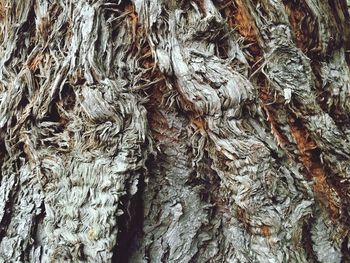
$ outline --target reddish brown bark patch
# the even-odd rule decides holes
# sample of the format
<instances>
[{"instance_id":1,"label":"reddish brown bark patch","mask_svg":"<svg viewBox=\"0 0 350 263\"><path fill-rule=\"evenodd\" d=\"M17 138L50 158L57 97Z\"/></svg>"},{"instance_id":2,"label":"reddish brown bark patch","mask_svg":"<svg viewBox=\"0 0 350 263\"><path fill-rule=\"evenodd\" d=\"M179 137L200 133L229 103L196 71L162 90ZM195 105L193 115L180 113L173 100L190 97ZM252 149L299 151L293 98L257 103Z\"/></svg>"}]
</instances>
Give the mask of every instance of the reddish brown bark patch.
<instances>
[{"instance_id":1,"label":"reddish brown bark patch","mask_svg":"<svg viewBox=\"0 0 350 263\"><path fill-rule=\"evenodd\" d=\"M248 39L252 41L256 41L257 30L254 22L249 15L248 11L244 5L241 0L237 0L233 1L229 0L223 2L220 9L222 13L227 20L230 27L234 28L243 36Z\"/></svg>"},{"instance_id":2,"label":"reddish brown bark patch","mask_svg":"<svg viewBox=\"0 0 350 263\"><path fill-rule=\"evenodd\" d=\"M249 215L247 214L246 210L242 209L244 208L238 207L237 206L236 215L237 219L242 223L243 223L244 228L248 231L252 230L251 229L251 226L249 221L250 221Z\"/></svg>"},{"instance_id":3,"label":"reddish brown bark patch","mask_svg":"<svg viewBox=\"0 0 350 263\"><path fill-rule=\"evenodd\" d=\"M6 9L4 5L4 3L0 2L0 21L4 19L6 15Z\"/></svg>"},{"instance_id":4,"label":"reddish brown bark patch","mask_svg":"<svg viewBox=\"0 0 350 263\"><path fill-rule=\"evenodd\" d=\"M221 3L219 7L221 13L223 17L227 19L228 25L245 38L243 44L250 47L248 49L251 56L246 56L252 66L261 58L262 54L261 49L258 43L258 31L255 24L254 20L249 13L249 11L244 3L242 3L242 0L236 0L234 1L230 0L226 0Z\"/></svg>"},{"instance_id":5,"label":"reddish brown bark patch","mask_svg":"<svg viewBox=\"0 0 350 263\"><path fill-rule=\"evenodd\" d=\"M332 219L337 219L339 215L339 207L334 198L337 194L335 190L331 187L327 181L327 177L325 169L321 161L320 152L317 145L311 137L309 133L300 120L292 116L289 123L291 128L292 134L297 144L298 149L300 153L300 157L303 164L310 176L314 181L313 189L315 193L317 199L320 203L329 213Z\"/></svg>"},{"instance_id":6,"label":"reddish brown bark patch","mask_svg":"<svg viewBox=\"0 0 350 263\"><path fill-rule=\"evenodd\" d=\"M130 3L130 4L126 6L125 11L129 18L131 22L131 24L129 28L129 32L128 34L132 36L132 40L136 40L135 39L137 34L138 24L138 18L134 5ZM134 42L136 41L132 41Z\"/></svg>"},{"instance_id":7,"label":"reddish brown bark patch","mask_svg":"<svg viewBox=\"0 0 350 263\"><path fill-rule=\"evenodd\" d=\"M148 47L147 47L142 50L143 56L142 54L141 64L146 70L143 78L151 80L160 80L157 82L155 82L149 86L145 82L144 85L147 89L146 92L149 98L148 102L146 103L148 122L152 136L156 141L161 141L166 138L164 137L165 131L171 129L165 117L164 117L159 109L160 109L163 102L164 91L166 88L164 80L164 77L154 63Z\"/></svg>"},{"instance_id":8,"label":"reddish brown bark patch","mask_svg":"<svg viewBox=\"0 0 350 263\"><path fill-rule=\"evenodd\" d=\"M33 72L35 72L38 68L42 61L44 57L42 54L40 54L36 56L28 63L28 68Z\"/></svg>"},{"instance_id":9,"label":"reddish brown bark patch","mask_svg":"<svg viewBox=\"0 0 350 263\"><path fill-rule=\"evenodd\" d=\"M271 236L271 231L269 226L267 225L262 225L261 228L261 232L262 236L266 237Z\"/></svg>"},{"instance_id":10,"label":"reddish brown bark patch","mask_svg":"<svg viewBox=\"0 0 350 263\"><path fill-rule=\"evenodd\" d=\"M294 33L296 46L302 50L306 53L309 51L315 51L321 48L319 46L318 24L317 20L304 0L299 1L299 3L295 3L292 1L284 0L283 2L285 6L286 11L288 15L291 26Z\"/></svg>"},{"instance_id":11,"label":"reddish brown bark patch","mask_svg":"<svg viewBox=\"0 0 350 263\"><path fill-rule=\"evenodd\" d=\"M278 111L277 113L278 108L277 101L277 97L269 90L267 86L267 81L264 77L260 83L260 88L259 97L261 101L261 106L264 110L267 116L267 121L270 123L271 127L271 132L274 137L276 140L278 145L284 150L285 146L289 144L288 138L286 137L280 129L277 121Z\"/></svg>"},{"instance_id":12,"label":"reddish brown bark patch","mask_svg":"<svg viewBox=\"0 0 350 263\"><path fill-rule=\"evenodd\" d=\"M206 120L202 117L198 116L200 117L191 117L191 123L195 125L198 129L202 130L206 130L208 129L208 125Z\"/></svg>"}]
</instances>

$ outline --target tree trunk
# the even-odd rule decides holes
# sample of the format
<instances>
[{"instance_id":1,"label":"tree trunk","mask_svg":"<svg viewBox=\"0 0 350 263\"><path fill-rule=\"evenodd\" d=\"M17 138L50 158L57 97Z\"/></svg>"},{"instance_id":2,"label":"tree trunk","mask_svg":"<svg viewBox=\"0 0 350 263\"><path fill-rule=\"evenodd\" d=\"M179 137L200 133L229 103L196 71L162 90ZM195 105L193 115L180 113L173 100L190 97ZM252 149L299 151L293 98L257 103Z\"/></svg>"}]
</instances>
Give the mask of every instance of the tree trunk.
<instances>
[{"instance_id":1,"label":"tree trunk","mask_svg":"<svg viewBox=\"0 0 350 263\"><path fill-rule=\"evenodd\" d=\"M350 262L349 243L350 212L350 23L347 0L196 0L191 1L163 0L66 0L0 0L0 262L326 262Z\"/></svg>"}]
</instances>

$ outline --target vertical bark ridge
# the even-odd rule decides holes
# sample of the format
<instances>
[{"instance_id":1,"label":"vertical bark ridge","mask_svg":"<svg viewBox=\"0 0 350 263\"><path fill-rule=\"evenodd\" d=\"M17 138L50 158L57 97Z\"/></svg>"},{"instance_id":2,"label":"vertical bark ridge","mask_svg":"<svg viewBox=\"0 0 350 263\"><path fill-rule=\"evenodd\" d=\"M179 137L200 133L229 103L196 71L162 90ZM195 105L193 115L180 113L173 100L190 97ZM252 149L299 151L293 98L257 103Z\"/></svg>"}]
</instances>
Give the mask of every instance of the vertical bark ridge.
<instances>
[{"instance_id":1,"label":"vertical bark ridge","mask_svg":"<svg viewBox=\"0 0 350 263\"><path fill-rule=\"evenodd\" d=\"M137 193L139 184L145 173L145 163L149 150L146 110L143 105L144 101L134 89L140 81L137 57L138 49L136 31L137 19L131 2L116 3L96 1L55 1L51 3L39 1L6 1L5 22L1 24L2 44L0 65L1 93L0 115L1 139L5 144L4 161L2 165L1 202L11 204L11 215L5 206L1 211L1 217L8 216L0 245L0 259L7 262L27 261L36 262L69 261L107 262L111 260L119 229L116 219L129 211L119 203L125 194L130 198ZM43 220L35 219L44 210ZM17 198L9 200L11 193L15 193Z\"/></svg>"},{"instance_id":2,"label":"vertical bark ridge","mask_svg":"<svg viewBox=\"0 0 350 263\"><path fill-rule=\"evenodd\" d=\"M215 174L206 163L193 166L197 158L189 142L188 130L190 126L203 125L200 120L189 116L185 117L177 107L179 96L175 94L171 84L167 80L149 55L148 47L145 45L145 55L140 62L146 69L153 69L144 75L156 81L146 91L149 97L149 101L146 105L151 134L154 141L154 157L149 160L148 169L150 174L143 196L145 206L144 211L143 235L135 242L136 249L131 255L130 262L175 262L179 261L192 262L212 260L212 261L221 260L223 254L229 254L231 250L226 250L226 246L220 248L221 241L224 237L221 230L222 220L220 216L223 212L213 203L213 199L221 200L220 194L211 192L207 187L218 189L218 181Z\"/></svg>"},{"instance_id":3,"label":"vertical bark ridge","mask_svg":"<svg viewBox=\"0 0 350 263\"><path fill-rule=\"evenodd\" d=\"M204 124L194 125L198 128L195 133L194 142L198 149L199 156L203 156L202 152L206 150L213 161L213 168L218 174L222 182L222 191L234 201L229 203L229 211L240 216L232 217L224 231L227 240L231 245L234 251L232 257L244 262L272 259L281 261L290 257L305 261L305 257L295 254L289 247L285 247L277 241L282 232L287 233L283 238L297 237L292 226L300 225L310 212L309 208L312 203L307 198L293 191L288 194L294 195L293 205L297 207L296 214L279 214L274 207L283 205L284 200L282 196L288 191L276 177L281 176L286 176L285 181L288 186L294 180L304 180L297 170L289 171L285 158L280 164L286 170L281 174L277 173L277 168L265 161L269 158L271 148L281 153L269 134L265 133L259 121L253 121L253 117L262 116L256 108L253 96L255 92L254 88L243 75L247 71L240 71L236 64L226 65L215 54L215 38L211 38L205 35L207 24L217 29L218 33L222 27L223 20L211 1L204 1L204 14L199 13L196 4L186 10L186 16L182 16L181 9L170 9L163 11L160 5L157 9L154 3L141 5L140 9L147 13L144 17L160 17L163 12L169 12L167 23L160 19L154 19L149 28L164 28L171 31L169 35L153 31L153 39L165 39L154 46L154 53L161 69L168 77L175 78L175 87L179 95L180 105L186 112L193 112L204 120ZM189 41L184 40L182 26L189 23L194 30L190 32ZM231 38L231 49L240 50L239 46ZM252 203L255 197L260 200L260 205ZM269 146L265 146L262 142L262 138L267 139ZM207 142L204 145L200 143L202 135ZM296 183L300 188L309 187L301 183ZM250 241L249 246L246 242L249 235ZM298 246L294 246L294 251L298 251ZM242 236L242 239L236 239L237 236ZM221 77L215 73L220 71ZM263 188L265 192L257 190ZM282 221L291 223L282 224ZM277 194L277 188L281 191Z\"/></svg>"},{"instance_id":4,"label":"vertical bark ridge","mask_svg":"<svg viewBox=\"0 0 350 263\"><path fill-rule=\"evenodd\" d=\"M284 95L287 104L291 101L292 111L297 113L298 118L302 119L305 124L305 128L307 132L302 135L306 136L310 131L312 136L316 141L318 147L329 156L329 148L322 143L323 139L319 135L314 133L317 119L317 124L318 130L323 130L322 136L325 136L326 131L330 131L330 125L332 130L339 131L330 117L319 108L314 106L316 100L314 96L310 96L313 92L313 78L304 83L305 91L302 90L303 83L297 84L298 79L309 79L306 75L302 78L300 74L293 76L288 74L292 71L293 63L299 63L304 73L307 67L307 72L311 72L309 64L303 55L293 47L291 36L289 29L294 27L289 27L285 15L279 11L282 9L277 3L264 3L264 7L268 9L269 19L257 19L258 28L267 28L266 32L261 33L262 37L266 36L270 36L270 40L265 42L267 55L266 60L268 61L266 65L268 78L272 83L275 89L279 90L280 97ZM315 189L318 196L326 199L321 202L330 202L334 205L326 205L331 215L339 209L336 217L342 216L347 212L343 208L342 202L340 196L344 188L338 188L331 182L329 177L325 179L325 172L322 172L324 176L319 177L319 171L323 171L317 168L314 172ZM328 222L328 228L332 228L335 234L332 238L335 238L337 246L333 249L334 260L340 260L339 246L347 232L346 224L343 219L340 226L333 227ZM297 141L299 150L304 146L302 140L298 139L299 136L294 132L299 129L291 122L293 134ZM314 244L319 260L324 261L331 260L318 249L322 248ZM327 23L331 24L323 24L319 25L323 31L328 30L329 33L333 32L330 28L335 26L331 19ZM342 41L334 37L335 43L330 43L324 42L324 45L329 45L336 48L341 48L336 44ZM283 74L278 77L280 65L287 65ZM312 161L316 167L322 167L321 160L316 159ZM270 26L263 26L263 21L271 21ZM337 171L331 163L325 164L333 166L332 173L337 175ZM330 137L326 140L334 144L337 138L333 139ZM278 53L274 56L279 59L274 62L273 53ZM341 139L342 143L338 140L339 145L347 142ZM315 231L317 234L313 237L315 238L322 233ZM279 31L278 27L286 29L283 31ZM308 95L301 95L307 90ZM319 158L320 154L316 152L316 157ZM334 211L334 207L339 207L335 210ZM347 152L345 147L343 151ZM318 8L323 5L319 4ZM344 161L345 167L347 162ZM322 8L330 8L326 6ZM289 19L293 22L293 18ZM308 96L309 100L305 100ZM317 108L317 112L313 111ZM275 82L274 79L279 81ZM320 237L325 238L326 236Z\"/></svg>"}]
</instances>

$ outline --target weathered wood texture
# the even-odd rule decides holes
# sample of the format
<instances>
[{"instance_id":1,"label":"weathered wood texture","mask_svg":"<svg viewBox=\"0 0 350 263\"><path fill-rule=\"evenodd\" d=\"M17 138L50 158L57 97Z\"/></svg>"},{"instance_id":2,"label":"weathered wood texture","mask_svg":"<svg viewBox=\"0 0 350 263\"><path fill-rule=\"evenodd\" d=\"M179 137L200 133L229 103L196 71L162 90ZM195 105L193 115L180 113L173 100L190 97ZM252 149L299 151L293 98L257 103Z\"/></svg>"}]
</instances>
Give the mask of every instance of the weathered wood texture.
<instances>
[{"instance_id":1,"label":"weathered wood texture","mask_svg":"<svg viewBox=\"0 0 350 263\"><path fill-rule=\"evenodd\" d=\"M52 0L0 0L0 262L293 262L350 262L349 246L350 206L350 23L347 0L200 0L186 1L138 0L120 1Z\"/></svg>"}]
</instances>

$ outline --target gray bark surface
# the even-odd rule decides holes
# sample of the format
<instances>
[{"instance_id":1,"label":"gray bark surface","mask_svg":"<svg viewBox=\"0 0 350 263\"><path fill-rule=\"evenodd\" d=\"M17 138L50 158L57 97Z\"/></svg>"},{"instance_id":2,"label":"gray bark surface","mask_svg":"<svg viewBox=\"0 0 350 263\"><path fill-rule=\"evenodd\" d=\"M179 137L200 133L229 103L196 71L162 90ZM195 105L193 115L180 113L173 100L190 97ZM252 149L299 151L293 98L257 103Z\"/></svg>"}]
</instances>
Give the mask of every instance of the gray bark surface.
<instances>
[{"instance_id":1,"label":"gray bark surface","mask_svg":"<svg viewBox=\"0 0 350 263\"><path fill-rule=\"evenodd\" d=\"M348 1L300 0L197 0L191 1L125 0L52 0L0 0L0 262L306 262L350 262L349 243L350 203L350 37Z\"/></svg>"}]
</instances>

